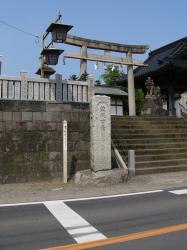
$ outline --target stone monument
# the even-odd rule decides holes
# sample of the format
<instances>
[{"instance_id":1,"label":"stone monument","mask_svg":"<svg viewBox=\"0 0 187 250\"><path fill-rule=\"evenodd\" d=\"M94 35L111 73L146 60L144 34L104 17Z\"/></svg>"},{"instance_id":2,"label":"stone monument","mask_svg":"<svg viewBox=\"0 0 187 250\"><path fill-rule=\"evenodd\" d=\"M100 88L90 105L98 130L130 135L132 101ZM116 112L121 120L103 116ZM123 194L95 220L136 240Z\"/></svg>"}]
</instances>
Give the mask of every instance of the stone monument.
<instances>
[{"instance_id":1,"label":"stone monument","mask_svg":"<svg viewBox=\"0 0 187 250\"><path fill-rule=\"evenodd\" d=\"M155 86L154 81L150 78L152 77L148 77L146 81L145 80L146 91L147 89L147 94L146 94L142 109L142 115L165 115L165 111L166 112L163 108L163 102L161 97L160 88L159 86Z\"/></svg>"},{"instance_id":2,"label":"stone monument","mask_svg":"<svg viewBox=\"0 0 187 250\"><path fill-rule=\"evenodd\" d=\"M91 156L91 168L94 172L111 169L111 125L110 104L110 98L106 96L99 96L96 95L92 97L92 98L90 110L91 112L91 116L90 120L91 124L90 130L91 128L91 148L90 152Z\"/></svg>"},{"instance_id":3,"label":"stone monument","mask_svg":"<svg viewBox=\"0 0 187 250\"><path fill-rule=\"evenodd\" d=\"M127 169L118 168L112 169L111 164L111 124L110 97L96 95L91 98L90 111L90 167L91 169L80 171L75 174L74 179L75 183L83 185L92 185L103 186L109 184L114 184L122 182L126 180L128 173Z\"/></svg>"}]
</instances>

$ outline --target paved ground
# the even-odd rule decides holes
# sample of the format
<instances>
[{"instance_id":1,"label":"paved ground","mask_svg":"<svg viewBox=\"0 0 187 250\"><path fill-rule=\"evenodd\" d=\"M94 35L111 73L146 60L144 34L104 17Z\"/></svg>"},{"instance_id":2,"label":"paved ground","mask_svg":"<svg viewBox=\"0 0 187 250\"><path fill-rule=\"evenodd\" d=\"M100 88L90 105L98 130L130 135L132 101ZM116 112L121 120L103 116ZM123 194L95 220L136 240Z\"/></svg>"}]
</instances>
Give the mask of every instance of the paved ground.
<instances>
[{"instance_id":1,"label":"paved ground","mask_svg":"<svg viewBox=\"0 0 187 250\"><path fill-rule=\"evenodd\" d=\"M72 198L86 197L95 196L115 194L124 193L144 191L148 190L163 189L177 187L182 187L187 185L187 171L183 172L170 173L139 176L129 180L126 182L118 185L98 186L81 186L75 185L72 181L65 185L60 180L56 180L51 182L38 182L32 183L10 184L6 184L0 185L0 204L6 203L25 202L33 201L52 200Z\"/></svg>"},{"instance_id":2,"label":"paved ground","mask_svg":"<svg viewBox=\"0 0 187 250\"><path fill-rule=\"evenodd\" d=\"M187 201L187 185L185 189L179 188L127 194L91 198L68 200L61 200L19 204L15 205L0 205L0 250L26 250L46 249L54 250L56 246L63 246L58 249L65 250L67 245L72 244L68 249L102 249L113 250L118 249L135 250L186 250L187 240L186 236L187 230L187 215L186 211Z\"/></svg>"}]
</instances>

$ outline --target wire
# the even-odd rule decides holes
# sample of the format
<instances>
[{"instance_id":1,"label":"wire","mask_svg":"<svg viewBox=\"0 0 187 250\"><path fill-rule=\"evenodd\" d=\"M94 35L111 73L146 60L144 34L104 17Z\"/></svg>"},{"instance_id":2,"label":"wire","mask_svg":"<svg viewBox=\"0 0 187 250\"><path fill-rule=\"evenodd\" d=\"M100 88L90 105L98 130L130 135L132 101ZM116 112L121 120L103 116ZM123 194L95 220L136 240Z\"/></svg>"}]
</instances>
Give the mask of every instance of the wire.
<instances>
[{"instance_id":1,"label":"wire","mask_svg":"<svg viewBox=\"0 0 187 250\"><path fill-rule=\"evenodd\" d=\"M0 19L0 23L5 25L11 28L16 30L25 34L36 38L38 42L38 40L41 38L39 36L29 32L23 30L13 25L7 23L1 20Z\"/></svg>"}]
</instances>

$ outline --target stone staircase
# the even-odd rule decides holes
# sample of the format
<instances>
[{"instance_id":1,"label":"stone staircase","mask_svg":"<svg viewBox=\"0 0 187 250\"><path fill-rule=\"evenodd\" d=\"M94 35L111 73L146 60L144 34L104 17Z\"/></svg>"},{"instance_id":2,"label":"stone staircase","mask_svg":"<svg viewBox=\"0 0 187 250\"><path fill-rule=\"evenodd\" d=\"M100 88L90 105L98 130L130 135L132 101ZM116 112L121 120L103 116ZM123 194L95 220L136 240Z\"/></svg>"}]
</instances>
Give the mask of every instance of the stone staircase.
<instances>
[{"instance_id":1,"label":"stone staircase","mask_svg":"<svg viewBox=\"0 0 187 250\"><path fill-rule=\"evenodd\" d=\"M136 174L146 174L167 172L178 171L182 171L187 170L187 121L174 117L149 117L145 116L133 117L128 117L112 116L112 139L118 150L127 164L127 153L129 149L134 149L136 158Z\"/></svg>"}]
</instances>

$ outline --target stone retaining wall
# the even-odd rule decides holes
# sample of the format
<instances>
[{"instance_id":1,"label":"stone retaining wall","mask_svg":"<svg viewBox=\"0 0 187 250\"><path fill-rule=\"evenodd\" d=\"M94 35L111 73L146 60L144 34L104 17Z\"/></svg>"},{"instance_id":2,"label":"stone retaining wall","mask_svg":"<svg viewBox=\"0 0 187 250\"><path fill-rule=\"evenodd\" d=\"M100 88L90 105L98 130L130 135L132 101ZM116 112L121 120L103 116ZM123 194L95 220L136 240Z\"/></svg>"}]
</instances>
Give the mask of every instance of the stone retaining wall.
<instances>
[{"instance_id":1,"label":"stone retaining wall","mask_svg":"<svg viewBox=\"0 0 187 250\"><path fill-rule=\"evenodd\" d=\"M67 119L68 125L68 171L70 176L78 170L90 168L89 152L90 146L90 125L89 121L90 111L89 104L71 103L56 103L37 101L29 101L1 100L0 105L0 183L33 181L40 180L50 179L58 177L62 177L62 162L63 138L62 121Z\"/></svg>"}]
</instances>

